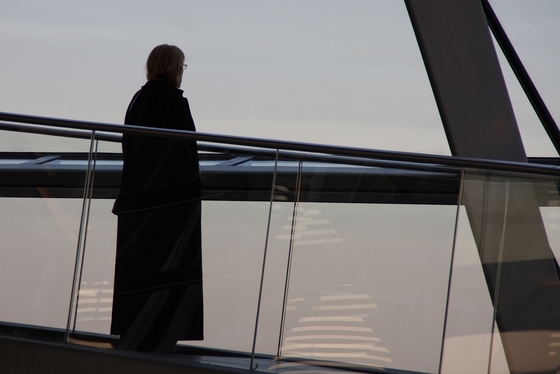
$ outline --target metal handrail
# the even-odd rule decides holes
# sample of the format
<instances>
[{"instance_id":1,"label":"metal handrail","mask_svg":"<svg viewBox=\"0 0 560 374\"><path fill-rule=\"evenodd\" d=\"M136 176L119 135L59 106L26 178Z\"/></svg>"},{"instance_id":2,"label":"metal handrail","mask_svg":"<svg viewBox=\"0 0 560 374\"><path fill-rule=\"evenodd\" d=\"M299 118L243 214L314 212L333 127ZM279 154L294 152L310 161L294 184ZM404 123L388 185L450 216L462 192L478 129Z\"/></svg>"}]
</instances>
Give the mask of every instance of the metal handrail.
<instances>
[{"instance_id":1,"label":"metal handrail","mask_svg":"<svg viewBox=\"0 0 560 374\"><path fill-rule=\"evenodd\" d=\"M59 129L66 129L81 130L74 132L62 131L56 135L76 137L82 137L86 131L95 131L109 134L99 134L98 139L102 140L117 141L115 134L123 133L186 139L214 143L288 151L320 153L320 154L399 162L429 164L459 168L488 169L486 170L560 176L560 167L551 165L539 165L517 162L425 154L370 149L366 148L350 147L289 141L196 132L128 125L62 119L0 112L0 121L7 121L12 123L0 122L0 130L19 131L55 135L52 129L45 129L44 126L53 127Z\"/></svg>"},{"instance_id":2,"label":"metal handrail","mask_svg":"<svg viewBox=\"0 0 560 374\"><path fill-rule=\"evenodd\" d=\"M83 130L77 130L65 128L49 128L44 126L14 123L0 122L0 130L30 133L42 135L67 137L68 138L91 140L91 131ZM263 157L274 158L277 152L273 149L268 149L242 148L223 145L213 145L206 143L198 143L198 150L204 152L224 154L246 155L252 157L259 156ZM284 160L292 160L313 161L344 164L348 162L348 157L335 156L329 155L312 155L308 153L279 152L279 156ZM441 165L413 163L414 164L406 163L406 168L412 170L446 172L459 172L460 168ZM395 165L396 161L373 159L358 159L354 158L353 161L363 166L373 166L393 168L397 166L403 167L403 162L399 162L399 165ZM95 132L94 139L97 140L120 143L122 139L122 135L113 133L107 133Z\"/></svg>"}]
</instances>

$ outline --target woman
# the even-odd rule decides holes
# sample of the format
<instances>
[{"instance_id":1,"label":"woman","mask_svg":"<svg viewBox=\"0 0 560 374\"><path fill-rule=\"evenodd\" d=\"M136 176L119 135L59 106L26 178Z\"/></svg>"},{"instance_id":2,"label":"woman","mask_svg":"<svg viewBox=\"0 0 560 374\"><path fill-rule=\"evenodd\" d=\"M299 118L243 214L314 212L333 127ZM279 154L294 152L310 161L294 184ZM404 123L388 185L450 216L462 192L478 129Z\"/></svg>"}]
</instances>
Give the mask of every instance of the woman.
<instances>
[{"instance_id":1,"label":"woman","mask_svg":"<svg viewBox=\"0 0 560 374\"><path fill-rule=\"evenodd\" d=\"M123 139L123 168L120 192L113 210L118 217L117 246L111 333L120 336L118 349L164 352L174 350L177 340L203 340L202 278L199 169L196 142L189 140L124 134ZM196 131L188 102L182 95L183 91L179 89L184 69L184 54L177 46L161 45L153 49L147 60L147 83L133 97L126 114L125 123L130 125Z\"/></svg>"}]
</instances>

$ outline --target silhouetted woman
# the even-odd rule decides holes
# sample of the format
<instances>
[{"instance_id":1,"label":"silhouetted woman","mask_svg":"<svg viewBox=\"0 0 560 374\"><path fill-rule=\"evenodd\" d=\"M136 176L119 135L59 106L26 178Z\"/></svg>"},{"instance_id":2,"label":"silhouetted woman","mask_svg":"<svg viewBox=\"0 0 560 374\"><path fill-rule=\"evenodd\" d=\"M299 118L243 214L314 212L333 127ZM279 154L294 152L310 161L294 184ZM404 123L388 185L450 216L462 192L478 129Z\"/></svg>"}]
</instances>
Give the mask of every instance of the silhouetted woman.
<instances>
[{"instance_id":1,"label":"silhouetted woman","mask_svg":"<svg viewBox=\"0 0 560 374\"><path fill-rule=\"evenodd\" d=\"M174 350L177 340L203 340L203 322L200 189L199 169L196 142L189 140L124 134L122 143L124 164L120 191L113 210L118 216L117 243L111 333L120 336L118 349L164 352ZM126 112L125 123L131 125L196 131L187 99L182 96L183 91L179 89L184 69L184 54L177 46L161 45L153 49L147 60L147 82L134 96Z\"/></svg>"}]
</instances>

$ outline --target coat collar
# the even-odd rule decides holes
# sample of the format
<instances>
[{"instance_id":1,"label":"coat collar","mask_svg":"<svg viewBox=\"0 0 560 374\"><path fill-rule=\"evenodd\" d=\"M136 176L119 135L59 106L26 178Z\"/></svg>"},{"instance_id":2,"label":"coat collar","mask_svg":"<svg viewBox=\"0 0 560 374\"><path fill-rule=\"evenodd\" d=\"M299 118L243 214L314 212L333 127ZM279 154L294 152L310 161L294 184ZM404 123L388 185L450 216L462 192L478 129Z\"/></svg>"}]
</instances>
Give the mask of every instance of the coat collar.
<instances>
[{"instance_id":1,"label":"coat collar","mask_svg":"<svg viewBox=\"0 0 560 374\"><path fill-rule=\"evenodd\" d=\"M166 87L171 89L176 90L182 95L184 91L180 89L175 87L170 83L166 81L158 79L154 79L156 80L147 81L145 85L141 88L158 87Z\"/></svg>"}]
</instances>

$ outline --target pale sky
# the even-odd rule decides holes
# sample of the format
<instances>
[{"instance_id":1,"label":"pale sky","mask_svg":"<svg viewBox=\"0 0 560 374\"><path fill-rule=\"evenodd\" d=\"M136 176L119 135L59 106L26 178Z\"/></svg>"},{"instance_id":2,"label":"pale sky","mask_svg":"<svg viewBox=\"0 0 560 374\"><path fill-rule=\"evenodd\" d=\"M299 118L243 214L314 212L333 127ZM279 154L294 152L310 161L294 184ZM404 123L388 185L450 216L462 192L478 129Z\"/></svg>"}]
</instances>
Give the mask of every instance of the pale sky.
<instances>
[{"instance_id":1,"label":"pale sky","mask_svg":"<svg viewBox=\"0 0 560 374\"><path fill-rule=\"evenodd\" d=\"M274 1L188 0L143 1L30 0L4 1L0 8L1 51L0 92L0 111L121 124L130 98L145 83L144 63L153 46L163 43L176 44L186 53L188 66L182 86L190 102L197 129L204 132L427 153L450 154L433 96L404 3L396 0L292 0ZM560 118L560 87L556 73L560 52L560 3L556 0L491 0L494 8L553 115ZM503 68L527 153L531 156L556 156L541 126L510 72ZM3 150L10 136L4 136Z\"/></svg>"}]
</instances>

